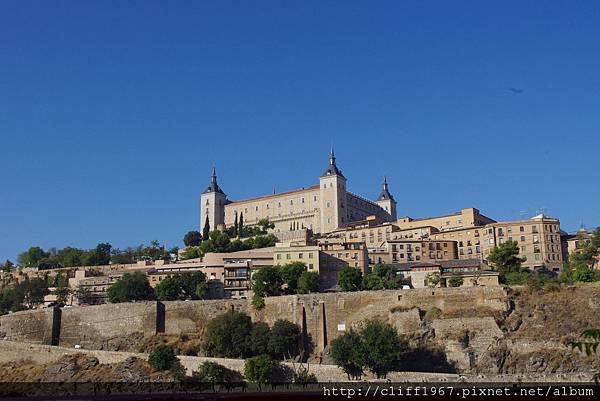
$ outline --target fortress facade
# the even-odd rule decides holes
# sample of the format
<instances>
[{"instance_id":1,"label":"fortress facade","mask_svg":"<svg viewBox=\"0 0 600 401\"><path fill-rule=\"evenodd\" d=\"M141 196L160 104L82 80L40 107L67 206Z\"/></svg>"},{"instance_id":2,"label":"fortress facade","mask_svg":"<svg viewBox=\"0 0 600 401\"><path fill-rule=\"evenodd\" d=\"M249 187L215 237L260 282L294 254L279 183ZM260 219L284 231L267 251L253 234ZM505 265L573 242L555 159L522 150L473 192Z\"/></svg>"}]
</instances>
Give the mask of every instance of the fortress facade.
<instances>
[{"instance_id":1,"label":"fortress facade","mask_svg":"<svg viewBox=\"0 0 600 401\"><path fill-rule=\"evenodd\" d=\"M253 198L235 201L229 200L217 182L216 170L213 168L210 185L201 193L200 206L200 231L202 231L207 218L211 229L221 229L231 226L243 215L244 225L255 225L260 219L267 218L274 224L276 232L298 229L310 229L315 233L327 233L350 225L354 222L365 220L367 216L376 216L383 221L390 222L396 220L396 201L389 191L387 179L384 179L381 192L376 201L372 201L347 191L347 180L336 164L336 159L332 147L328 164L317 185L281 193L260 196Z\"/></svg>"}]
</instances>

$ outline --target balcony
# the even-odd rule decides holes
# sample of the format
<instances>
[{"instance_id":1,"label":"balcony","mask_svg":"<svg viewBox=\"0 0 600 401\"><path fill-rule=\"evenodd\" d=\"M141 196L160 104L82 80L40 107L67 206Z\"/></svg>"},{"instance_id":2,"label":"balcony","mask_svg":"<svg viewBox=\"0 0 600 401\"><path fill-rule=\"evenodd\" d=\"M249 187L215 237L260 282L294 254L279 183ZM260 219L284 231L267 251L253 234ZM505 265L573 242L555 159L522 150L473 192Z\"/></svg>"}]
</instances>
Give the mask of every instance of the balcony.
<instances>
[{"instance_id":1,"label":"balcony","mask_svg":"<svg viewBox=\"0 0 600 401\"><path fill-rule=\"evenodd\" d=\"M245 274L239 273L241 274L230 273L226 273L224 276L224 278L229 279L233 279L237 280L244 279L248 279L249 277L249 275L244 273Z\"/></svg>"}]
</instances>

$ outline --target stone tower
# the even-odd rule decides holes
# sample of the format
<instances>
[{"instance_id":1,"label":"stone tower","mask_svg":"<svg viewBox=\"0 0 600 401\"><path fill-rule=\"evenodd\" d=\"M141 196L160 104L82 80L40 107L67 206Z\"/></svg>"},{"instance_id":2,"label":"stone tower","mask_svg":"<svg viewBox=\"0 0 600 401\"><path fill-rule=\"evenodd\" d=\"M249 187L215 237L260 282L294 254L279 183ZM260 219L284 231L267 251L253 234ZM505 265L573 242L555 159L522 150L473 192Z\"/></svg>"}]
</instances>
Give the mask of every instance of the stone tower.
<instances>
[{"instance_id":1,"label":"stone tower","mask_svg":"<svg viewBox=\"0 0 600 401\"><path fill-rule=\"evenodd\" d=\"M320 233L326 233L345 226L347 222L346 193L346 179L340 170L336 167L336 160L332 146L330 154L328 167L320 178Z\"/></svg>"},{"instance_id":2,"label":"stone tower","mask_svg":"<svg viewBox=\"0 0 600 401\"><path fill-rule=\"evenodd\" d=\"M218 228L221 229L224 227L225 217L225 206L227 202L227 197L226 195L217 184L216 169L213 166L211 178L211 181L207 188L202 192L200 202L200 231L202 234L207 215L211 231Z\"/></svg>"},{"instance_id":3,"label":"stone tower","mask_svg":"<svg viewBox=\"0 0 600 401\"><path fill-rule=\"evenodd\" d=\"M385 177L382 185L382 189L379 196L376 201L376 203L390 215L390 221L394 221L397 220L396 209L396 202L393 197L390 193L388 189L387 177Z\"/></svg>"}]
</instances>

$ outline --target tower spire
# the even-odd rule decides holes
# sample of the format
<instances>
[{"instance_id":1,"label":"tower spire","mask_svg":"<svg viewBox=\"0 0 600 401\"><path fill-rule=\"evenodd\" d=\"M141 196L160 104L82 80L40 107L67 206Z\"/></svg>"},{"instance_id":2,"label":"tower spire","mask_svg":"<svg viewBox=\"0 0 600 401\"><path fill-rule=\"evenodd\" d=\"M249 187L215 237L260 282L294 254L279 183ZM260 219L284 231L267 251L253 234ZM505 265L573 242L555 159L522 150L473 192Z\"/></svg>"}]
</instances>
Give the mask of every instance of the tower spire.
<instances>
[{"instance_id":1,"label":"tower spire","mask_svg":"<svg viewBox=\"0 0 600 401\"><path fill-rule=\"evenodd\" d=\"M338 175L339 176L344 177L341 171L337 168L336 163L336 158L334 152L333 144L332 144L330 149L329 162L327 169L325 171L322 176Z\"/></svg>"},{"instance_id":2,"label":"tower spire","mask_svg":"<svg viewBox=\"0 0 600 401\"><path fill-rule=\"evenodd\" d=\"M394 200L394 199L390 192L388 187L387 176L384 176L384 179L382 185L382 189L380 194L377 200L379 201L384 200Z\"/></svg>"},{"instance_id":3,"label":"tower spire","mask_svg":"<svg viewBox=\"0 0 600 401\"><path fill-rule=\"evenodd\" d=\"M213 165L211 173L211 178L210 182L208 186L203 193L215 192L222 193L223 193L217 182L216 167Z\"/></svg>"}]
</instances>

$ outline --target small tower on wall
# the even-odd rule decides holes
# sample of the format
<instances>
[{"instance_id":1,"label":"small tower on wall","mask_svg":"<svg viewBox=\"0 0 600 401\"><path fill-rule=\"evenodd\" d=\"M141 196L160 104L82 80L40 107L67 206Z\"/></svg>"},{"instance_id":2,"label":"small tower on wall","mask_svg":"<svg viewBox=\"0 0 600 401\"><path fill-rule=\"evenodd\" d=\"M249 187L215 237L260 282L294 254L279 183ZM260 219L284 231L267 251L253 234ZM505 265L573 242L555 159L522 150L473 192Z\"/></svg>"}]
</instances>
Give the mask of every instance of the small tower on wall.
<instances>
[{"instance_id":1,"label":"small tower on wall","mask_svg":"<svg viewBox=\"0 0 600 401\"><path fill-rule=\"evenodd\" d=\"M213 166L210 183L206 189L202 192L200 200L200 233L204 232L203 231L207 215L211 231L223 227L225 220L225 206L227 202L227 195L222 191L217 182L217 177L215 168Z\"/></svg>"},{"instance_id":2,"label":"small tower on wall","mask_svg":"<svg viewBox=\"0 0 600 401\"><path fill-rule=\"evenodd\" d=\"M396 209L396 202L393 197L390 193L388 187L387 177L385 177L382 185L382 189L379 196L376 201L376 203L390 215L390 221L394 221L397 220Z\"/></svg>"},{"instance_id":3,"label":"small tower on wall","mask_svg":"<svg viewBox=\"0 0 600 401\"><path fill-rule=\"evenodd\" d=\"M346 179L336 164L336 160L332 146L329 159L329 163L327 168L320 178L320 232L325 233L333 231L339 228L343 227L347 224L346 185Z\"/></svg>"}]
</instances>

